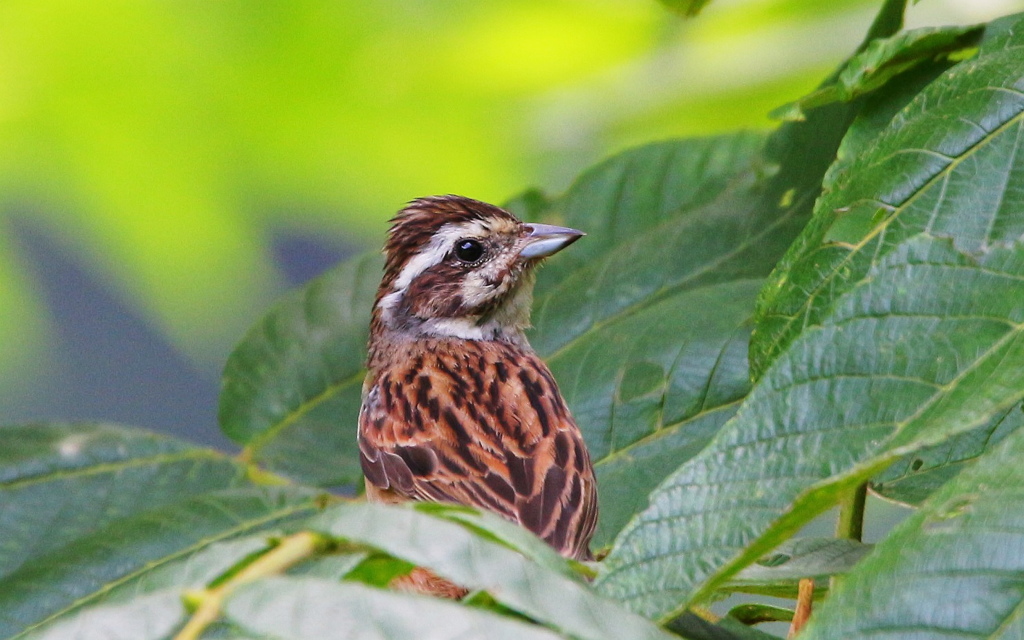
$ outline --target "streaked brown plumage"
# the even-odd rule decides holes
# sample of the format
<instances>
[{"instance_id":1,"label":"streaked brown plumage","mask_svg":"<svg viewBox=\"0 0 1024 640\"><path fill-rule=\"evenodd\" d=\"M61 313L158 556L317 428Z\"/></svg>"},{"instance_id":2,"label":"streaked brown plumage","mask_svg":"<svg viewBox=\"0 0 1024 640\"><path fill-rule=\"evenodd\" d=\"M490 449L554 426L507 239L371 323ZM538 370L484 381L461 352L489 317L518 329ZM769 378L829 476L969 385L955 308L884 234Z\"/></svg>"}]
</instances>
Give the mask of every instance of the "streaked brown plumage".
<instances>
[{"instance_id":1,"label":"streaked brown plumage","mask_svg":"<svg viewBox=\"0 0 1024 640\"><path fill-rule=\"evenodd\" d=\"M523 332L528 325L535 264L583 235L567 228L525 224L498 207L462 197L446 196L415 200L395 217L385 246L386 266L372 316L367 376L359 422L359 442L368 498L381 501L424 500L465 504L493 511L533 531L566 557L587 559L597 515L596 488L592 466L580 433L549 370L531 348Z\"/></svg>"}]
</instances>

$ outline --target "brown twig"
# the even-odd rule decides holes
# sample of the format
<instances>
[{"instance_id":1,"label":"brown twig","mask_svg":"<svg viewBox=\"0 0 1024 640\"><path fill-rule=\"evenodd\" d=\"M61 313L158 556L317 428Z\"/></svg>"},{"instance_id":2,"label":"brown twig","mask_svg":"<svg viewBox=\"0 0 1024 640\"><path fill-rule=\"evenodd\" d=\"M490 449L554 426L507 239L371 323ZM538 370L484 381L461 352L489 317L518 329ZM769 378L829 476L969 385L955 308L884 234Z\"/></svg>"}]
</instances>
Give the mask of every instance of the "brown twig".
<instances>
[{"instance_id":1,"label":"brown twig","mask_svg":"<svg viewBox=\"0 0 1024 640\"><path fill-rule=\"evenodd\" d=\"M787 639L791 640L796 637L806 624L812 612L812 604L814 589L814 579L806 578L800 580L798 584L798 596L794 613Z\"/></svg>"}]
</instances>

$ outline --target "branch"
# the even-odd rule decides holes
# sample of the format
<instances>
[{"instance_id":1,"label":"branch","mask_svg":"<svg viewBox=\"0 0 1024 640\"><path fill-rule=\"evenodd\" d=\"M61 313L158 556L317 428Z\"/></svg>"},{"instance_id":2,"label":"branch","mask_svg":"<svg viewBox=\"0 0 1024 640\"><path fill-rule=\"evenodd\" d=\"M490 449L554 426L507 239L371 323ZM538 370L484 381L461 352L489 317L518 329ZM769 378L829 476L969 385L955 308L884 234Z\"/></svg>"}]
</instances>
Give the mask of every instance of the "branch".
<instances>
[{"instance_id":1,"label":"branch","mask_svg":"<svg viewBox=\"0 0 1024 640\"><path fill-rule=\"evenodd\" d=\"M238 587L261 578L281 573L332 544L330 540L312 532L304 531L284 538L277 546L259 558L217 587L203 590L189 596L189 601L198 602L198 606L189 621L175 637L175 640L198 640L206 628L220 616L224 601Z\"/></svg>"}]
</instances>

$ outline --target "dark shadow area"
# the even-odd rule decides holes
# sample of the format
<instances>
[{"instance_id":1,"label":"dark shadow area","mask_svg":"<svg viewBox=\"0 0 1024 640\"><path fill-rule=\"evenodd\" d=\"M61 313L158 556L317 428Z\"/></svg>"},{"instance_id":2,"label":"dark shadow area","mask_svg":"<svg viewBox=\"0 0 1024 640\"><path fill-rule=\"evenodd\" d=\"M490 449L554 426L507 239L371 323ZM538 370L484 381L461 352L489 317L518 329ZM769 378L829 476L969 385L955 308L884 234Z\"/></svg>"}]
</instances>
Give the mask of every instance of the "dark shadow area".
<instances>
[{"instance_id":1,"label":"dark shadow area","mask_svg":"<svg viewBox=\"0 0 1024 640\"><path fill-rule=\"evenodd\" d=\"M233 452L239 448L220 433L216 418L220 371L202 371L174 348L146 318L78 257L28 217L8 219L6 232L46 306L54 327L49 346L51 367L41 375L31 392L12 397L0 390L0 425L36 421L107 421L152 429L199 444ZM352 247L310 236L288 232L274 235L273 256L291 287L314 277L353 252Z\"/></svg>"},{"instance_id":2,"label":"dark shadow area","mask_svg":"<svg viewBox=\"0 0 1024 640\"><path fill-rule=\"evenodd\" d=\"M275 230L272 235L271 248L275 264L285 278L289 288L302 284L318 276L330 267L363 251L363 247L341 241L336 238L297 232L292 230Z\"/></svg>"}]
</instances>

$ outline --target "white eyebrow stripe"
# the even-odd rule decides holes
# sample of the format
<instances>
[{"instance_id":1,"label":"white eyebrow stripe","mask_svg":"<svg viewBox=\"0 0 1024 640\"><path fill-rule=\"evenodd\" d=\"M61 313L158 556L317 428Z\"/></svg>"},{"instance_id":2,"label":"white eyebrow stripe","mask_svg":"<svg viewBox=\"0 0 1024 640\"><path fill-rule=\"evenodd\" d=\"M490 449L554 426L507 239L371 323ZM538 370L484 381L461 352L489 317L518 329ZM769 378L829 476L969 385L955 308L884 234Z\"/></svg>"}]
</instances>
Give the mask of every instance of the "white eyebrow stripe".
<instances>
[{"instance_id":1,"label":"white eyebrow stripe","mask_svg":"<svg viewBox=\"0 0 1024 640\"><path fill-rule=\"evenodd\" d=\"M456 241L465 237L480 237L486 235L490 228L482 221L471 221L466 223L444 225L436 232L429 243L409 260L395 280L390 293L382 297L378 307L384 310L389 310L395 305L415 279L430 268L442 262L449 252Z\"/></svg>"}]
</instances>

